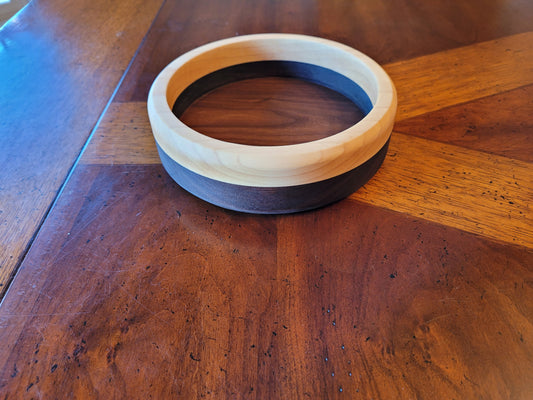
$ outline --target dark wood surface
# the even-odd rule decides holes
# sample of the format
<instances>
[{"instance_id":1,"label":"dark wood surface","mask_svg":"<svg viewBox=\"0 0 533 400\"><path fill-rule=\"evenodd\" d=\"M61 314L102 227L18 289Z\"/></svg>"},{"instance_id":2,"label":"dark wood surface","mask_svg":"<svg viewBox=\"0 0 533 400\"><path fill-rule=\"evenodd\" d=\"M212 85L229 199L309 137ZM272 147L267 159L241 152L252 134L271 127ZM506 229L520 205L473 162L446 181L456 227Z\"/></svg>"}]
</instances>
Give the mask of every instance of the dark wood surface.
<instances>
[{"instance_id":1,"label":"dark wood surface","mask_svg":"<svg viewBox=\"0 0 533 400\"><path fill-rule=\"evenodd\" d=\"M111 8L106 1L82 0L72 4L65 1L33 1L13 20L4 26L0 33L0 176L0 297L3 293L22 260L50 207L130 62L161 5L162 0L116 2Z\"/></svg>"},{"instance_id":2,"label":"dark wood surface","mask_svg":"<svg viewBox=\"0 0 533 400\"><path fill-rule=\"evenodd\" d=\"M0 393L2 398L192 398L533 399L533 174L532 170L533 4L527 1L493 2L375 2L179 1L159 3L35 1L0 32L1 153L0 194L1 283L9 287L0 305ZM383 64L396 84L400 104L386 161L373 179L348 199L315 211L283 216L260 216L227 211L199 200L176 185L160 165L146 114L146 95L156 74L173 58L205 42L235 35L276 31L324 36L357 48ZM340 129L354 117L345 101L325 92L312 97L301 84L261 81L232 85L203 98L188 111L190 125L229 139L250 132L262 140L293 135L297 141L309 125L310 136Z\"/></svg>"}]
</instances>

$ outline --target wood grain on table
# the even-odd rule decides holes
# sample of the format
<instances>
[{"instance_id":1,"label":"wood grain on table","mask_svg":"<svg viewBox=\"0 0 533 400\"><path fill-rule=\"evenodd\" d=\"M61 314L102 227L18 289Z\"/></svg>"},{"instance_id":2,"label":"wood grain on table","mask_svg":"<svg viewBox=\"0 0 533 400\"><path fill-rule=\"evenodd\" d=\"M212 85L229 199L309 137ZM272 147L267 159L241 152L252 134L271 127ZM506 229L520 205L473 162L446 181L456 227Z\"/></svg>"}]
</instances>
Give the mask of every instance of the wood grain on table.
<instances>
[{"instance_id":1,"label":"wood grain on table","mask_svg":"<svg viewBox=\"0 0 533 400\"><path fill-rule=\"evenodd\" d=\"M0 297L4 294L7 286L24 257L35 235L66 178L137 49L161 4L161 0L117 2L110 8L105 1L83 1L72 4L56 1L31 2L19 15L0 30L0 149L0 244Z\"/></svg>"},{"instance_id":2,"label":"wood grain on table","mask_svg":"<svg viewBox=\"0 0 533 400\"><path fill-rule=\"evenodd\" d=\"M18 271L0 305L0 393L3 398L195 398L528 399L533 398L533 170L533 102L533 4L527 1L491 2L334 2L301 0L289 2L185 1L141 4L116 2L114 7L78 2L66 6L53 0L31 3L18 20L0 31L0 38L32 44L27 28L51 30L59 48L73 52L58 71L42 53L18 53L26 68L41 59L43 88L62 88L31 97L36 119L22 119L29 96L2 82L2 131L1 207L2 283ZM161 168L146 113L146 95L156 74L176 56L205 42L236 35L271 31L310 34L336 40L361 50L384 65L398 89L399 108L387 158L375 177L349 198L317 211L283 216L256 216L227 211L203 202L179 188ZM302 126L311 135L330 134L356 119L346 100L318 88L274 79L234 84L204 96L187 111L190 125L212 135L238 139L253 133L258 141L302 139ZM46 10L63 10L60 25L34 20ZM72 172L50 211L51 204L73 164ZM93 26L104 14L107 23L101 31ZM263 106L246 107L253 98ZM74 40L80 47L74 50L67 40ZM91 139L75 163L89 135ZM119 39L114 29L126 32Z\"/></svg>"}]
</instances>

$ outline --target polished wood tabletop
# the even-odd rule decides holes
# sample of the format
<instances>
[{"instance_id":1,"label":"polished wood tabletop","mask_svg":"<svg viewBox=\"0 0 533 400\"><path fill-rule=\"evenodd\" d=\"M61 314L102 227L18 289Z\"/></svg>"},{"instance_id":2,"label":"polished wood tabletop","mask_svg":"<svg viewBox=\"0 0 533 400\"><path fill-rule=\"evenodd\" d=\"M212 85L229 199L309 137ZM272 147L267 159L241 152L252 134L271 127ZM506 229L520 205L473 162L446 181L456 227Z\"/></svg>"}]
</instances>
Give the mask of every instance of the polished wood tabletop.
<instances>
[{"instance_id":1,"label":"polished wood tabletop","mask_svg":"<svg viewBox=\"0 0 533 400\"><path fill-rule=\"evenodd\" d=\"M0 391L1 399L101 398L106 399L228 398L273 399L533 399L533 3L529 1L352 1L116 0L34 0L0 30ZM154 78L172 60L187 51L217 39L262 32L298 33L331 39L360 50L381 64L391 77L398 91L398 110L387 156L380 170L366 185L344 200L314 211L282 215L254 215L225 210L200 200L179 187L161 167L146 110L147 95ZM325 88L294 79L267 77L227 84L198 99L181 118L194 129L222 140L260 145L297 143L335 134L362 118L346 98Z\"/></svg>"}]
</instances>

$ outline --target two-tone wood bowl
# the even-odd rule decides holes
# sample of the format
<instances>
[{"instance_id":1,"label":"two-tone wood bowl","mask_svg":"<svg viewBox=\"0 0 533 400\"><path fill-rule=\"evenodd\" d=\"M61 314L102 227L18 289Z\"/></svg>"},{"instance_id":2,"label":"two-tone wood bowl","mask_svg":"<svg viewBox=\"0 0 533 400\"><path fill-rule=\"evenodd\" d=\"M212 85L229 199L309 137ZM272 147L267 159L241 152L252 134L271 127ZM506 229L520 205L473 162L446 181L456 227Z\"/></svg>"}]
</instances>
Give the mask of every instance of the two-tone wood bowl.
<instances>
[{"instance_id":1,"label":"two-tone wood bowl","mask_svg":"<svg viewBox=\"0 0 533 400\"><path fill-rule=\"evenodd\" d=\"M317 208L345 198L369 180L379 168L384 160L396 112L397 101L395 88L390 78L378 64L364 54L347 46L321 38L290 34L258 34L225 39L205 45L184 54L168 65L155 79L148 97L148 112L154 136L163 166L173 179L187 191L209 202L225 208L254 213L289 213ZM366 114L361 121L339 133L317 140L297 144L274 146L254 146L222 141L195 131L180 120L180 116L192 102L210 90L230 82L260 76L294 77L325 86L344 95Z\"/></svg>"}]
</instances>

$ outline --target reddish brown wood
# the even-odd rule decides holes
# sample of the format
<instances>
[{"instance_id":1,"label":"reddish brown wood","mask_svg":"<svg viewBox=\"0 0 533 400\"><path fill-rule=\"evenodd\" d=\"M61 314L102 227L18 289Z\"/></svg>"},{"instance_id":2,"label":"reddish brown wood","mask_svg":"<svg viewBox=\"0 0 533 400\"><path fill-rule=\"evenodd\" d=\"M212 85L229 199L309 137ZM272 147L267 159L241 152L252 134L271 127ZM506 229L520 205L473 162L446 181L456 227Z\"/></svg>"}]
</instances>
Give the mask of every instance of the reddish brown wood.
<instances>
[{"instance_id":1,"label":"reddish brown wood","mask_svg":"<svg viewBox=\"0 0 533 400\"><path fill-rule=\"evenodd\" d=\"M0 267L0 298L19 264L28 246L114 90L161 4L161 0L120 2L111 7L104 1L81 1L74 4L51 0L32 2L17 17L2 28L0 35L0 163Z\"/></svg>"},{"instance_id":2,"label":"reddish brown wood","mask_svg":"<svg viewBox=\"0 0 533 400\"><path fill-rule=\"evenodd\" d=\"M480 0L467 3L438 0L430 4L421 0L416 0L392 6L386 1L378 1L371 4L351 1L340 1L333 4L321 2L319 8L319 29L324 35L336 40L353 42L362 51L370 54L381 63L403 60L452 48L531 30L530 18L533 8L526 0L518 0L506 4L496 3L488 4Z\"/></svg>"},{"instance_id":3,"label":"reddish brown wood","mask_svg":"<svg viewBox=\"0 0 533 400\"><path fill-rule=\"evenodd\" d=\"M230 142L253 145L283 145L301 143L319 139L338 133L358 122L364 115L352 102L345 97L327 88L292 78L269 77L235 82L216 89L200 98L187 109L180 119L195 130L214 138ZM235 116L239 116L241 122L237 121Z\"/></svg>"},{"instance_id":4,"label":"reddish brown wood","mask_svg":"<svg viewBox=\"0 0 533 400\"><path fill-rule=\"evenodd\" d=\"M266 0L244 3L237 0L209 2L209 7L205 3L193 0L177 2L166 2L117 96L118 101L145 101L151 84L159 72L172 60L190 49L214 40L238 35L267 32L298 33L319 36L339 41L363 52L382 64L410 58L517 33L530 31L533 17L533 4L527 0L514 0L504 5L480 0L465 2L438 0L428 4L420 0L391 5L388 0L377 0L370 3L345 0L332 2L308 0L299 0L288 2L277 2ZM207 25L211 29L198 29Z\"/></svg>"},{"instance_id":5,"label":"reddish brown wood","mask_svg":"<svg viewBox=\"0 0 533 400\"><path fill-rule=\"evenodd\" d=\"M491 96L467 103L442 109L434 112L400 121L395 124L395 131L470 148L529 162L533 161L533 122L530 116L533 115L533 84L518 89ZM502 133L505 133L506 141L501 141Z\"/></svg>"},{"instance_id":6,"label":"reddish brown wood","mask_svg":"<svg viewBox=\"0 0 533 400\"><path fill-rule=\"evenodd\" d=\"M342 393L348 397L379 398L429 398L435 393L448 398L527 398L531 393L532 329L533 291L529 283L533 278L533 252L524 248L503 245L457 230L349 200L315 212L280 217L247 215L225 211L196 199L177 187L158 166L79 167L41 232L0 310L0 335L5 346L0 347L0 391L9 398L18 398L17 394L80 397L95 396L156 398L181 397L323 398Z\"/></svg>"},{"instance_id":7,"label":"reddish brown wood","mask_svg":"<svg viewBox=\"0 0 533 400\"><path fill-rule=\"evenodd\" d=\"M440 97L427 100L423 87L401 78L418 90L410 99L410 116L422 109L432 112L400 122L391 142L392 153L374 180L355 196L318 211L285 216L258 216L226 211L194 198L171 181L148 148L145 96L154 77L170 60L201 43L238 34L274 31L303 33L335 39L365 51L380 62L408 60L399 67L413 67L412 57L498 37L522 49L529 35L506 36L531 29L533 2L521 0L505 2L368 2L262 1L197 1L165 2L104 120L103 132L112 138L95 147L86 161L104 165L78 164L57 203L44 222L0 307L0 398L242 398L489 399L533 399L533 256L529 229L518 229L531 221L531 159L527 156L531 89L526 65L513 78L511 92L501 93L500 83L509 69L504 53L490 43L462 52L445 52L434 55L453 66L453 55L467 53L494 60L482 73L491 77L491 98L482 87L469 88L468 96L445 101L451 107L438 112ZM50 175L64 158L42 157L50 152L76 148L69 139L93 124L104 103L99 102L130 59L122 50L135 47L130 39L114 41L114 27L123 22L138 39L145 34L137 17L150 15L143 7L128 15L132 3L71 2L64 8L47 8L50 2L31 2L32 13L11 28L29 45L19 53L30 74L32 44L53 43L50 59L41 54L42 86L53 96L70 96L64 109L44 97L20 97L15 90L2 99L2 167L22 182L62 182L62 175ZM51 186L12 186L1 191L13 195L0 208L13 204L30 204ZM43 171L27 181L14 150L29 148L35 156L26 164L29 171ZM100 20L92 34L102 45L114 43L106 54L78 30L93 27L80 21ZM35 232L35 225L19 222L11 212L7 232ZM5 127L21 134L16 146L3 141ZM476 125L477 142L461 137L471 122ZM23 36L32 25L41 27L51 35ZM20 243L9 239L1 242L1 250L12 251ZM24 128L28 125L39 127L27 141ZM117 6L125 19L112 17ZM484 187L479 201L475 201L475 191ZM61 58L70 48L77 56ZM69 143L54 147L58 137ZM54 69L56 65L70 66L73 70ZM462 74L460 82L468 82L470 75ZM501 236L494 233L500 223Z\"/></svg>"}]
</instances>

